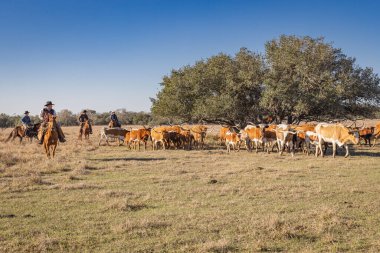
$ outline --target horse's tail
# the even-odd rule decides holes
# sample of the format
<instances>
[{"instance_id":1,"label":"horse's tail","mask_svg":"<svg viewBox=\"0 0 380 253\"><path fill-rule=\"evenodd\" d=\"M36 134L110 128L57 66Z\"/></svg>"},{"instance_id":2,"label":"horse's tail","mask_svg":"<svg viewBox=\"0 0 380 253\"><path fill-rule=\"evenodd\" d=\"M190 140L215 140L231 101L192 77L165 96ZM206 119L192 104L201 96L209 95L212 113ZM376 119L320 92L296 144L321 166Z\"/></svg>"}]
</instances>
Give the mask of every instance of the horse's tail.
<instances>
[{"instance_id":1,"label":"horse's tail","mask_svg":"<svg viewBox=\"0 0 380 253\"><path fill-rule=\"evenodd\" d=\"M13 129L8 137L5 141L6 142L7 142L13 137L15 133L13 132L15 132L14 129Z\"/></svg>"}]
</instances>

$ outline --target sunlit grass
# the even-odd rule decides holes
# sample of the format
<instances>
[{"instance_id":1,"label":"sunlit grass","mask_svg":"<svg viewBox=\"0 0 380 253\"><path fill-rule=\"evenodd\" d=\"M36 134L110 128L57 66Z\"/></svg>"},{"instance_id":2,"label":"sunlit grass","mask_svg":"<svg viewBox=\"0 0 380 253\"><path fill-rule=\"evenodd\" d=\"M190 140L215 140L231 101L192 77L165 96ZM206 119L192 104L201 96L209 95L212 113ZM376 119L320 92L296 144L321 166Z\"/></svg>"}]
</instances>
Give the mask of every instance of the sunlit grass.
<instances>
[{"instance_id":1,"label":"sunlit grass","mask_svg":"<svg viewBox=\"0 0 380 253\"><path fill-rule=\"evenodd\" d=\"M216 148L217 138L208 138L210 149L202 151L169 150L165 151L131 151L125 146L98 146L97 127L89 141L76 142L76 128L64 128L69 142L58 145L56 158L48 161L41 146L36 144L0 143L0 252L153 252L264 252L271 251L298 252L324 252L328 251L375 252L380 251L380 148L357 147L346 160L342 154L334 159L330 156L316 159L299 153L293 158L287 154L281 157L277 154L249 153L244 150L227 154L225 150ZM0 141L5 138L10 129L0 132Z\"/></svg>"}]
</instances>

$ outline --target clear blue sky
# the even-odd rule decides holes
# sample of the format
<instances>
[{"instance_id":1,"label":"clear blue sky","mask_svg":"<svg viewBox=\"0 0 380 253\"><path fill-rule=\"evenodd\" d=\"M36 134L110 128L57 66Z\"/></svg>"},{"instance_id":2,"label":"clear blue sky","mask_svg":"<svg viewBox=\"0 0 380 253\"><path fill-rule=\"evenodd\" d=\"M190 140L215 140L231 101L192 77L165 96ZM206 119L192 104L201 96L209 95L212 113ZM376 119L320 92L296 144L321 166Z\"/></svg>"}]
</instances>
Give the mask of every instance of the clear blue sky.
<instances>
[{"instance_id":1,"label":"clear blue sky","mask_svg":"<svg viewBox=\"0 0 380 253\"><path fill-rule=\"evenodd\" d=\"M56 105L56 110L67 109L77 112L84 108L91 108L101 112L122 108L133 111L149 111L151 105L149 97L154 97L160 88L159 83L171 70L221 52L233 54L241 47L246 47L253 51L263 52L265 42L284 34L318 36L324 36L327 42L333 42L336 47L340 47L347 55L356 57L359 65L373 67L376 73L380 73L380 1L281 1L244 1L202 0L196 1L120 0L0 0L0 112L22 114L25 109L37 114L46 100L52 100Z\"/></svg>"}]
</instances>

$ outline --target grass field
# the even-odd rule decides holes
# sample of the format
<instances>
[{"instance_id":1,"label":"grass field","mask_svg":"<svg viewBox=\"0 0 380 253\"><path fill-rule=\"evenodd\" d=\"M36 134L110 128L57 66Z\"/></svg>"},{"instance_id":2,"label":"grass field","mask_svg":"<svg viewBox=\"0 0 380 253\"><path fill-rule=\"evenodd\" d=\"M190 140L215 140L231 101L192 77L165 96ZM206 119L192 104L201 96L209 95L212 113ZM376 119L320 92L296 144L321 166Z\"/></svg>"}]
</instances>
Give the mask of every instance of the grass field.
<instances>
[{"instance_id":1,"label":"grass field","mask_svg":"<svg viewBox=\"0 0 380 253\"><path fill-rule=\"evenodd\" d=\"M130 151L124 146L97 146L99 127L89 141L76 142L77 128L63 128L69 141L58 146L55 159L47 160L42 147L34 143L6 143L2 142L11 129L0 131L0 252L281 252L380 252L380 145L371 150L367 147L351 147L351 157L343 159L343 150L335 160L330 156L323 158L308 157L298 152L293 159L288 153L281 156L277 154L249 153L243 150L229 154L216 148L214 137L207 140L213 145L212 149L201 151L170 150L166 151Z\"/></svg>"}]
</instances>

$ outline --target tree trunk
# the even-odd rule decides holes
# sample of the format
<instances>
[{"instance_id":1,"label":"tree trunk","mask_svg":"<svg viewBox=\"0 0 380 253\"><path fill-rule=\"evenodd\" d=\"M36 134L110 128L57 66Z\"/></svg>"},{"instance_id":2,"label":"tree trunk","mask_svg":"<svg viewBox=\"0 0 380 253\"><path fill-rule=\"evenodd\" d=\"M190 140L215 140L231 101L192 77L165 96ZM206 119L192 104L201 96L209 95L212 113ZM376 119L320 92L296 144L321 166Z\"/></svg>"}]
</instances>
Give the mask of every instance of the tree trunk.
<instances>
[{"instance_id":1,"label":"tree trunk","mask_svg":"<svg viewBox=\"0 0 380 253\"><path fill-rule=\"evenodd\" d=\"M289 115L287 118L287 124L292 124L293 123L293 119L292 115Z\"/></svg>"}]
</instances>

